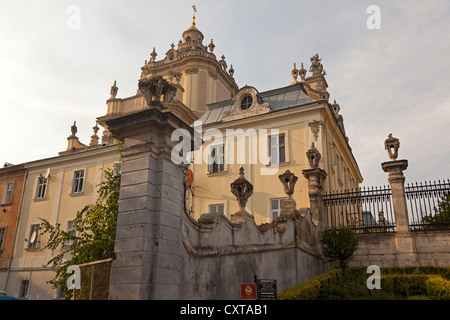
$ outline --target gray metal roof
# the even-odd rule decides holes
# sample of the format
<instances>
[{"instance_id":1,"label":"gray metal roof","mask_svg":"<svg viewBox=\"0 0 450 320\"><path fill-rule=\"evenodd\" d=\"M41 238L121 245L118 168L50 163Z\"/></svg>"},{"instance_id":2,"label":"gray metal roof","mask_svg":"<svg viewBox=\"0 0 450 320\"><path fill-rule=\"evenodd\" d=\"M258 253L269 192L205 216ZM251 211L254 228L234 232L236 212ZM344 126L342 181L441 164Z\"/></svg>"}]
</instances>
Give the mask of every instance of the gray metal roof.
<instances>
[{"instance_id":1,"label":"gray metal roof","mask_svg":"<svg viewBox=\"0 0 450 320\"><path fill-rule=\"evenodd\" d=\"M294 85L259 93L260 98L265 102L269 103L270 112L276 111L299 106L316 101L307 95L302 83L299 83ZM233 106L233 102L232 99L207 105L209 109L200 117L199 121L202 121L203 125L209 125L222 122L222 116L230 111Z\"/></svg>"}]
</instances>

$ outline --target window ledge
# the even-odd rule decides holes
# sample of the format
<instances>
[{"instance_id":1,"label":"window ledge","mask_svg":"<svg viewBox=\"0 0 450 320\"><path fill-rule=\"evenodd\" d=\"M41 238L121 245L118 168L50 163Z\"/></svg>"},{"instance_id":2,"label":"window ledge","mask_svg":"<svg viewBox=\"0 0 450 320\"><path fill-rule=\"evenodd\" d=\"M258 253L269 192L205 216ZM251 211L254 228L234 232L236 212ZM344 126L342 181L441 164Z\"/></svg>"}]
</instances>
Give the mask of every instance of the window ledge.
<instances>
[{"instance_id":1,"label":"window ledge","mask_svg":"<svg viewBox=\"0 0 450 320\"><path fill-rule=\"evenodd\" d=\"M80 191L82 192L77 192L75 193L73 192L69 194L69 196L74 197L80 196L84 195L84 191Z\"/></svg>"},{"instance_id":2,"label":"window ledge","mask_svg":"<svg viewBox=\"0 0 450 320\"><path fill-rule=\"evenodd\" d=\"M274 168L286 166L290 165L290 162L288 161L284 161L286 162L281 162L275 165L270 164L265 166L268 168Z\"/></svg>"},{"instance_id":3,"label":"window ledge","mask_svg":"<svg viewBox=\"0 0 450 320\"><path fill-rule=\"evenodd\" d=\"M228 171L222 171L218 172L210 173L208 171L207 176L214 176L227 175L228 173Z\"/></svg>"}]
</instances>

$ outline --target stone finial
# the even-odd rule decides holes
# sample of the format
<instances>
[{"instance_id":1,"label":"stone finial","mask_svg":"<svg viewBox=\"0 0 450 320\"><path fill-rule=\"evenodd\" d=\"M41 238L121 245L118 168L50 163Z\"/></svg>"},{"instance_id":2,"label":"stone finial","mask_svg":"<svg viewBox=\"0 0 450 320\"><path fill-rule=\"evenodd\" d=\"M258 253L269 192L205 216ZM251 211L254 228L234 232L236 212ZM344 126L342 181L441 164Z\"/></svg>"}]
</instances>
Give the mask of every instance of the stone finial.
<instances>
[{"instance_id":1,"label":"stone finial","mask_svg":"<svg viewBox=\"0 0 450 320\"><path fill-rule=\"evenodd\" d=\"M67 138L68 142L68 145L66 151L73 152L78 149L86 148L87 146L81 143L76 135L77 131L76 121L74 121L74 123L71 127L71 135Z\"/></svg>"},{"instance_id":2,"label":"stone finial","mask_svg":"<svg viewBox=\"0 0 450 320\"><path fill-rule=\"evenodd\" d=\"M336 116L337 117L338 117L340 109L339 103L338 105L336 102L336 100L334 100L334 102L331 106L332 110Z\"/></svg>"},{"instance_id":3,"label":"stone finial","mask_svg":"<svg viewBox=\"0 0 450 320\"><path fill-rule=\"evenodd\" d=\"M306 153L306 155L309 161L310 167L314 169L314 168L318 168L319 162L321 158L321 154L320 153L315 147L313 142L311 147Z\"/></svg>"},{"instance_id":4,"label":"stone finial","mask_svg":"<svg viewBox=\"0 0 450 320\"><path fill-rule=\"evenodd\" d=\"M211 39L211 41L209 45L208 46L209 49L211 53L213 53L215 46L213 42L213 39Z\"/></svg>"},{"instance_id":5,"label":"stone finial","mask_svg":"<svg viewBox=\"0 0 450 320\"><path fill-rule=\"evenodd\" d=\"M225 72L227 68L227 63L225 61L225 57L223 54L221 57L221 60L219 60L219 63L222 67Z\"/></svg>"},{"instance_id":6,"label":"stone finial","mask_svg":"<svg viewBox=\"0 0 450 320\"><path fill-rule=\"evenodd\" d=\"M295 185L298 179L299 178L289 171L291 170L286 170L283 174L278 176L283 186L285 194L289 197L287 198L292 198L292 195L294 192Z\"/></svg>"},{"instance_id":7,"label":"stone finial","mask_svg":"<svg viewBox=\"0 0 450 320\"><path fill-rule=\"evenodd\" d=\"M91 140L89 146L95 146L99 144L98 141L99 143L99 138L97 134L99 130L99 128L96 122L96 125L92 128L94 132L95 133L91 136Z\"/></svg>"},{"instance_id":8,"label":"stone finial","mask_svg":"<svg viewBox=\"0 0 450 320\"><path fill-rule=\"evenodd\" d=\"M139 82L139 89L144 95L146 99L148 106L152 107L167 108L169 103L175 96L177 90L175 86L171 84L161 76L156 76L149 79L141 80Z\"/></svg>"},{"instance_id":9,"label":"stone finial","mask_svg":"<svg viewBox=\"0 0 450 320\"><path fill-rule=\"evenodd\" d=\"M400 146L400 144L399 139L393 137L391 133L390 133L385 141L385 149L387 150L389 158L393 161L394 161L397 159L398 155L398 150Z\"/></svg>"},{"instance_id":10,"label":"stone finial","mask_svg":"<svg viewBox=\"0 0 450 320\"><path fill-rule=\"evenodd\" d=\"M303 65L303 63L301 63L301 68L299 70L299 74L300 76L302 81L305 81L307 71L306 70Z\"/></svg>"},{"instance_id":11,"label":"stone finial","mask_svg":"<svg viewBox=\"0 0 450 320\"><path fill-rule=\"evenodd\" d=\"M249 198L253 193L253 185L249 181L245 179L244 174L244 170L242 166L239 171L239 178L235 180L235 181L231 183L231 191L236 198L239 206L239 211L235 213L235 216L245 217L248 214L245 209L246 204ZM238 219L241 220L243 219Z\"/></svg>"},{"instance_id":12,"label":"stone finial","mask_svg":"<svg viewBox=\"0 0 450 320\"><path fill-rule=\"evenodd\" d=\"M232 77L233 76L235 71L233 68L233 67L232 63L230 66L229 73Z\"/></svg>"},{"instance_id":13,"label":"stone finial","mask_svg":"<svg viewBox=\"0 0 450 320\"><path fill-rule=\"evenodd\" d=\"M111 86L110 92L111 96L110 99L115 99L118 92L118 87L116 86L116 82L115 80L113 86Z\"/></svg>"},{"instance_id":14,"label":"stone finial","mask_svg":"<svg viewBox=\"0 0 450 320\"><path fill-rule=\"evenodd\" d=\"M296 63L294 63L294 67L291 72L291 76L292 75L294 80L293 83L294 84L298 82L297 79L299 74L299 70L296 67Z\"/></svg>"}]
</instances>

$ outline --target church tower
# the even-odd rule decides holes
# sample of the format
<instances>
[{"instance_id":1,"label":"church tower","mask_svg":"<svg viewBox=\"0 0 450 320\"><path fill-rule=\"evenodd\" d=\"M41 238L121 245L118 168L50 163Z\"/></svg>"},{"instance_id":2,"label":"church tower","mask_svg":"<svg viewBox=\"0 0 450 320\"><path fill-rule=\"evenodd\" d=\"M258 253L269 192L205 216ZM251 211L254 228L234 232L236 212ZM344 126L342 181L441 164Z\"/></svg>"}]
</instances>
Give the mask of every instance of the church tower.
<instances>
[{"instance_id":1,"label":"church tower","mask_svg":"<svg viewBox=\"0 0 450 320\"><path fill-rule=\"evenodd\" d=\"M194 11L192 25L182 33L182 37L176 46L172 43L162 59L157 60L157 53L155 47L141 69L140 81L160 76L177 89L175 96L171 103L189 109L197 119L206 112L208 104L231 99L239 89L233 77L234 71L232 64L228 67L223 54L219 61L214 53L215 46L212 38L208 45L203 45L204 35L196 26L195 19L196 9L193 5ZM107 114L96 119L98 123L104 127L103 142L112 143L105 121L139 111L149 107L142 92L138 89L136 95L125 98L117 98L118 88L115 82L111 89L111 95L107 102Z\"/></svg>"}]
</instances>

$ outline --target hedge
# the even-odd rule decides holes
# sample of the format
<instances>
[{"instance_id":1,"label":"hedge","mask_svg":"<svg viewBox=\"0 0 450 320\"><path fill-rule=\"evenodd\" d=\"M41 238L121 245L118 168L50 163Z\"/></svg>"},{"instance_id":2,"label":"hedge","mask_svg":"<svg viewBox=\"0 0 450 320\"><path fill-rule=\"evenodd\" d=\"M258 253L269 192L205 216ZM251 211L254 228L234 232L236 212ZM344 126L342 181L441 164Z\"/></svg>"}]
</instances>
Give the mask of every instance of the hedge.
<instances>
[{"instance_id":1,"label":"hedge","mask_svg":"<svg viewBox=\"0 0 450 320\"><path fill-rule=\"evenodd\" d=\"M381 290L376 289L370 290L366 288L366 281L370 274L367 274L365 268L350 268L348 276L342 277L341 269L334 269L322 274L303 283L284 290L278 295L278 300L307 300L330 299L393 299L414 296L425 296L435 300L450 300L450 267L418 266L420 267L397 267L381 268Z\"/></svg>"}]
</instances>

